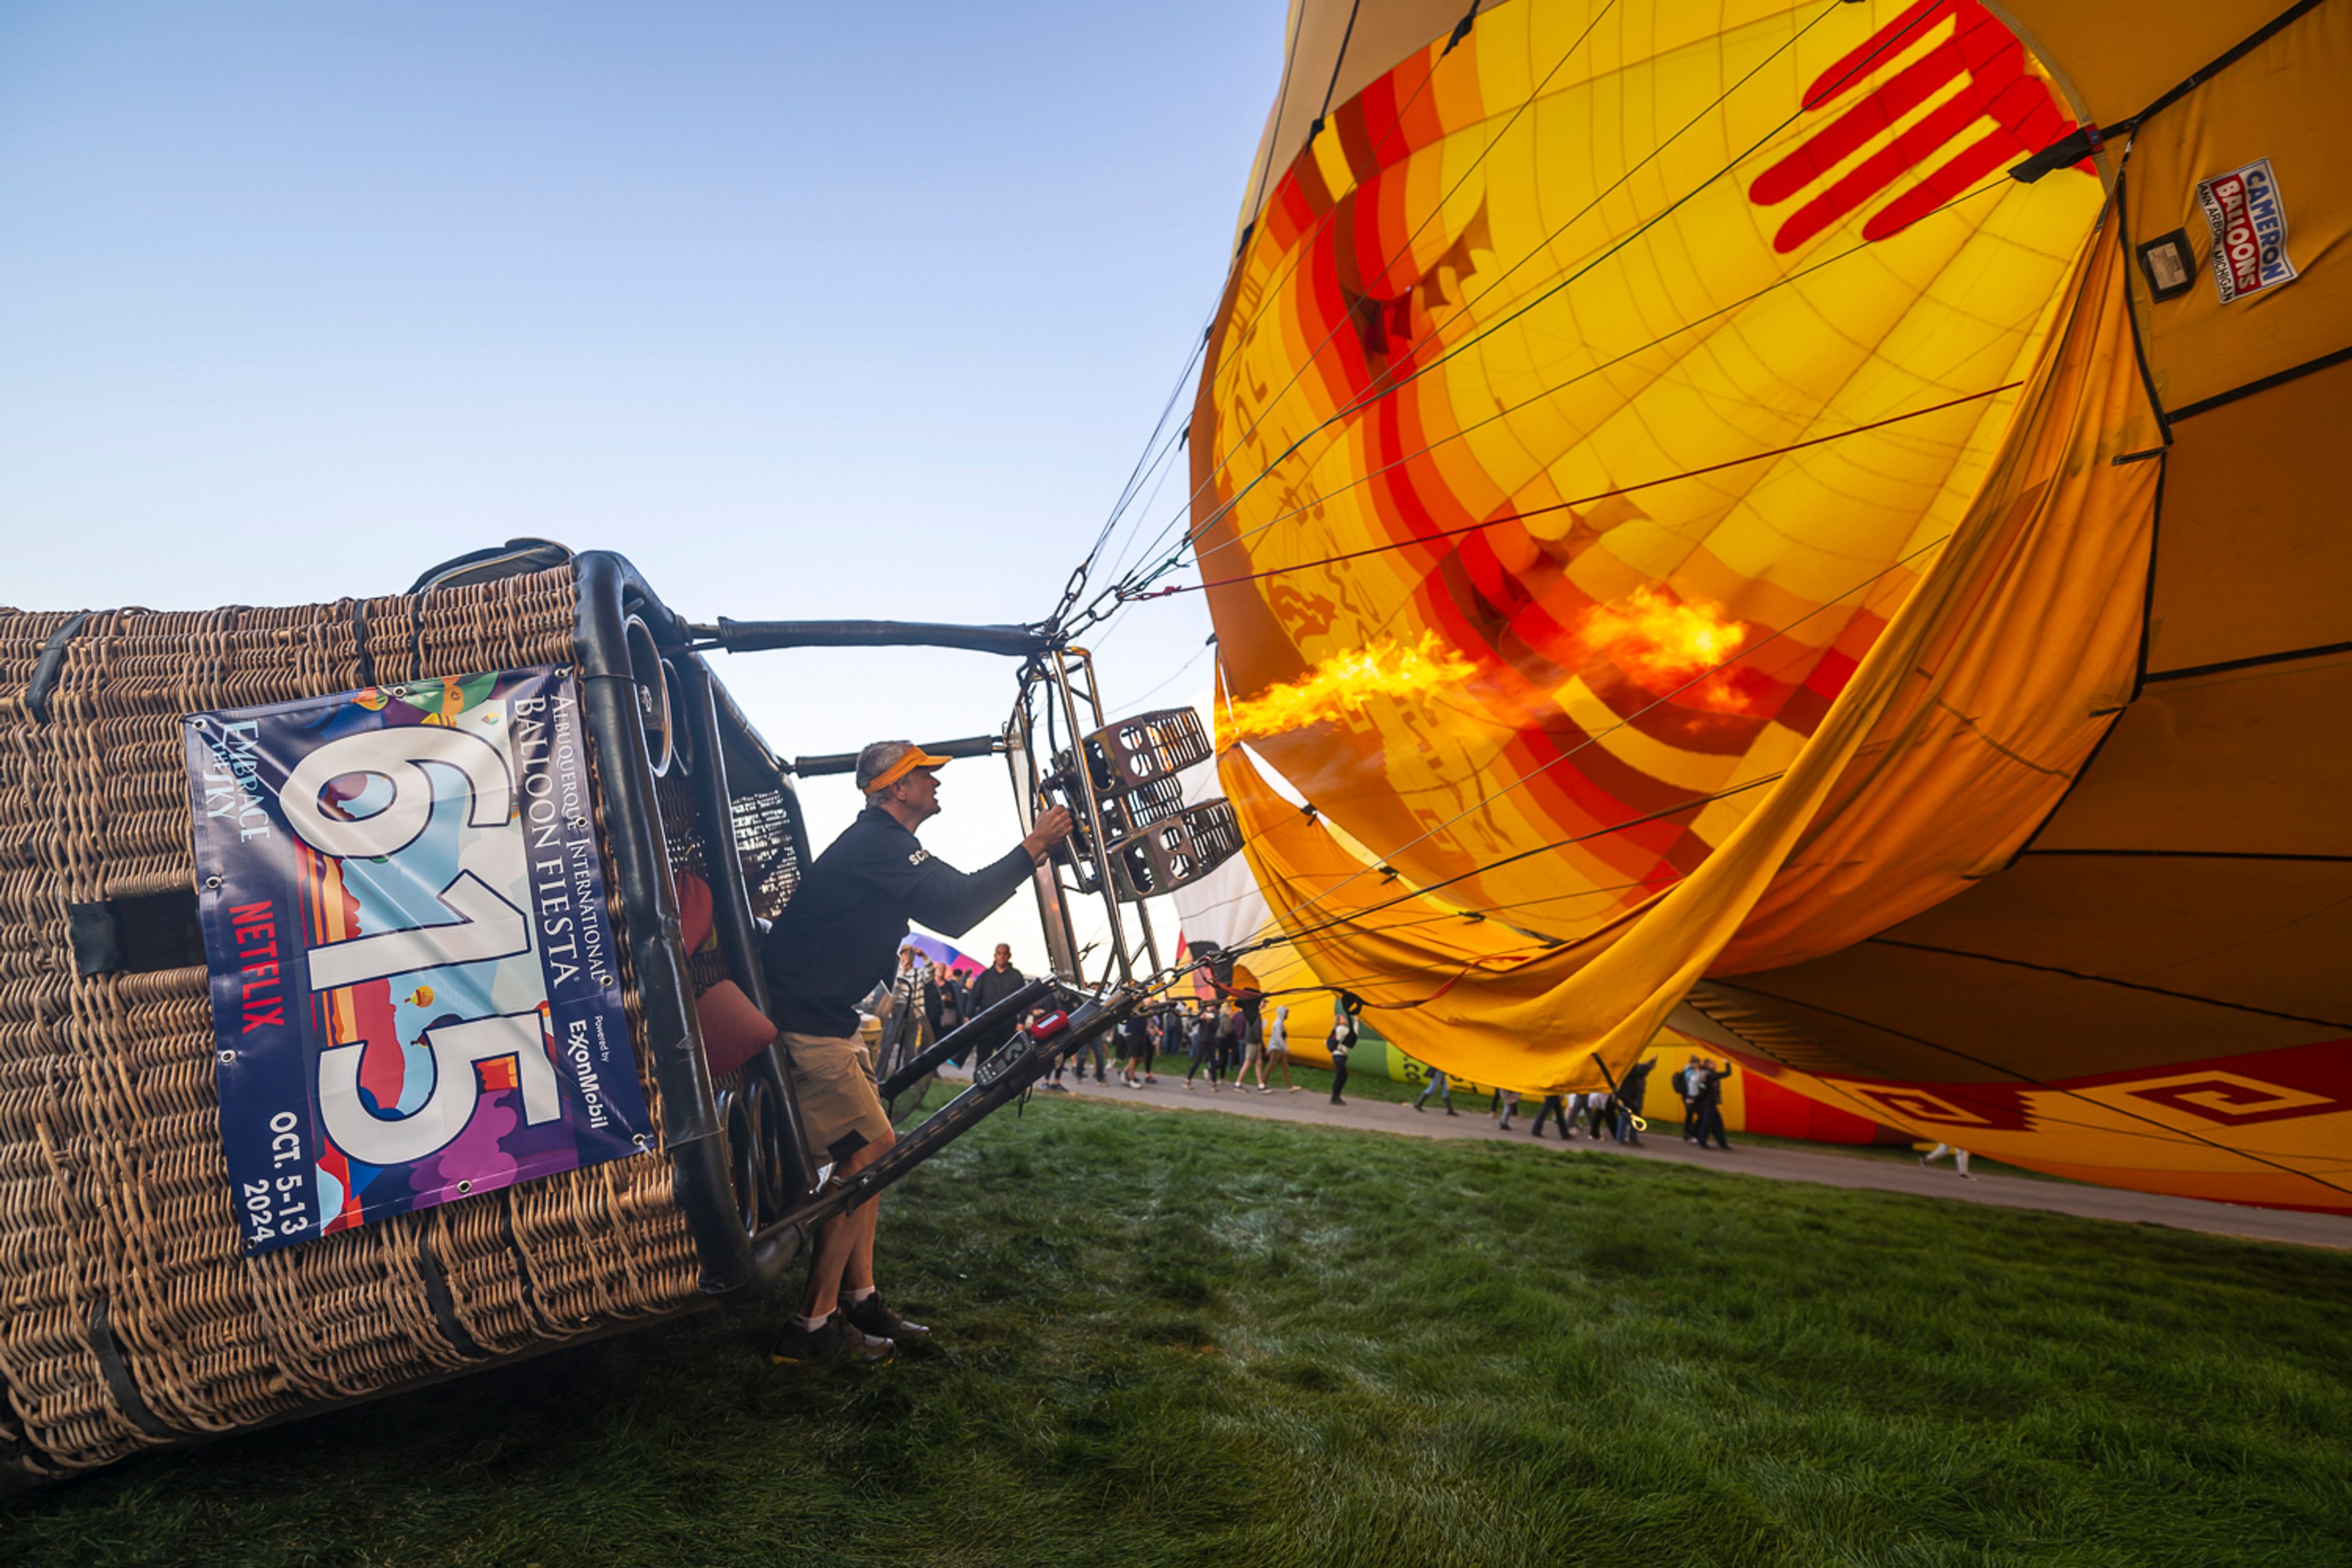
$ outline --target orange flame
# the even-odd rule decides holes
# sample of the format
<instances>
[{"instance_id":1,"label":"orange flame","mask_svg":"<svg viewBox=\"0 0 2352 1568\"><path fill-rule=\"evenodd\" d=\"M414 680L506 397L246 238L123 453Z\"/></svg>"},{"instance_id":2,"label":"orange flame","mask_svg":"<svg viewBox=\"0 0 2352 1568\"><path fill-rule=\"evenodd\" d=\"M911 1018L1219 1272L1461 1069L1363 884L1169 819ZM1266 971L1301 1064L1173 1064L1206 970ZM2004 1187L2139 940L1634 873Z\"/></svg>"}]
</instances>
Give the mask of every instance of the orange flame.
<instances>
[{"instance_id":1,"label":"orange flame","mask_svg":"<svg viewBox=\"0 0 2352 1568\"><path fill-rule=\"evenodd\" d=\"M1385 638L1329 657L1296 681L1278 684L1229 706L1225 729L1232 739L1244 740L1298 730L1313 723L1357 714L1376 699L1427 697L1468 680L1478 668L1472 661L1443 647L1435 634L1425 632L1417 645L1405 645Z\"/></svg>"},{"instance_id":2,"label":"orange flame","mask_svg":"<svg viewBox=\"0 0 2352 1568\"><path fill-rule=\"evenodd\" d=\"M1726 615L1722 606L1701 600L1682 601L1653 587L1643 587L1620 603L1597 605L1587 612L1580 631L1589 652L1605 659L1644 686L1680 685L1704 676L1683 696L1701 705L1725 711L1744 711L1750 705L1727 669L1719 668L1747 642L1748 628Z\"/></svg>"}]
</instances>

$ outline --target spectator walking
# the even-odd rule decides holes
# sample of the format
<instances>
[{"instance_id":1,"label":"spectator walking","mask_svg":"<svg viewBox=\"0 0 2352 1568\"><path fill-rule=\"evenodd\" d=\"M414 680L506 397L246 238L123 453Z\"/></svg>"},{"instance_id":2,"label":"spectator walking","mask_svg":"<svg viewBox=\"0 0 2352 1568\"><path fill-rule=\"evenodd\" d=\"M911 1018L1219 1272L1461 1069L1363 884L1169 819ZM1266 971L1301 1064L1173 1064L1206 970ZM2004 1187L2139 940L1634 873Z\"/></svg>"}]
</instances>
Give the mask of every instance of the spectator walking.
<instances>
[{"instance_id":1,"label":"spectator walking","mask_svg":"<svg viewBox=\"0 0 2352 1568\"><path fill-rule=\"evenodd\" d=\"M1592 1093L1586 1097L1587 1132L1591 1142L1601 1142L1603 1126L1614 1125L1614 1097L1606 1093Z\"/></svg>"},{"instance_id":2,"label":"spectator walking","mask_svg":"<svg viewBox=\"0 0 2352 1568\"><path fill-rule=\"evenodd\" d=\"M1171 1002L1153 1018L1150 1051L1144 1065L1143 1080L1148 1087L1158 1080L1151 1071L1156 1057L1164 1054L1180 1060L1187 1055L1186 1020L1181 1003Z\"/></svg>"},{"instance_id":3,"label":"spectator walking","mask_svg":"<svg viewBox=\"0 0 2352 1568\"><path fill-rule=\"evenodd\" d=\"M1697 1142L1703 1150L1711 1137L1725 1152L1729 1151L1721 1109L1722 1085L1733 1073L1732 1064L1727 1058L1718 1067L1704 1059L1693 1074L1696 1091L1694 1104L1699 1128Z\"/></svg>"},{"instance_id":4,"label":"spectator walking","mask_svg":"<svg viewBox=\"0 0 2352 1568\"><path fill-rule=\"evenodd\" d=\"M1969 1152L1956 1145L1938 1142L1932 1150L1920 1156L1920 1163L1925 1167L1949 1153L1953 1158L1959 1179L1975 1180L1969 1170L1970 1157Z\"/></svg>"},{"instance_id":5,"label":"spectator walking","mask_svg":"<svg viewBox=\"0 0 2352 1568\"><path fill-rule=\"evenodd\" d=\"M1630 1068L1620 1084L1618 1093L1613 1097L1616 1110L1616 1138L1618 1142L1638 1146L1641 1141L1636 1122L1641 1118L1645 1099L1647 1082L1655 1066L1655 1058L1644 1058Z\"/></svg>"},{"instance_id":6,"label":"spectator walking","mask_svg":"<svg viewBox=\"0 0 2352 1568\"><path fill-rule=\"evenodd\" d=\"M1581 1095L1566 1098L1558 1094L1547 1094L1541 1098L1537 1115L1530 1129L1530 1136L1540 1138L1548 1118L1555 1120L1563 1141L1573 1137L1573 1120L1568 1106L1570 1100L1581 1101Z\"/></svg>"},{"instance_id":7,"label":"spectator walking","mask_svg":"<svg viewBox=\"0 0 2352 1568\"><path fill-rule=\"evenodd\" d=\"M887 1079L928 1044L925 989L928 974L920 951L910 942L899 946L897 969L886 985L868 998L877 1004L873 1011L882 1027L875 1059L878 1077Z\"/></svg>"},{"instance_id":8,"label":"spectator walking","mask_svg":"<svg viewBox=\"0 0 2352 1568\"><path fill-rule=\"evenodd\" d=\"M1264 1088L1262 1051L1264 1035L1262 1015L1265 1000L1265 992L1252 984L1236 992L1234 1001L1238 1010L1237 1035L1241 1065L1236 1068L1234 1080L1238 1085L1249 1062L1255 1058L1259 1063L1260 1088Z\"/></svg>"},{"instance_id":9,"label":"spectator walking","mask_svg":"<svg viewBox=\"0 0 2352 1568\"><path fill-rule=\"evenodd\" d=\"M1115 1030L1118 1044L1118 1068L1123 1084L1129 1089L1140 1089L1140 1074L1150 1048L1152 1021L1139 1013L1134 1013L1122 1019Z\"/></svg>"},{"instance_id":10,"label":"spectator walking","mask_svg":"<svg viewBox=\"0 0 2352 1568\"><path fill-rule=\"evenodd\" d=\"M1358 1037L1360 1015L1363 1005L1361 1000L1349 992L1341 991L1335 994L1332 1027L1327 1040L1327 1047L1333 1064L1333 1078L1330 1102L1336 1105L1345 1104L1342 1092L1348 1075L1348 1058Z\"/></svg>"},{"instance_id":11,"label":"spectator walking","mask_svg":"<svg viewBox=\"0 0 2352 1568\"><path fill-rule=\"evenodd\" d=\"M1216 1061L1217 1011L1212 1007L1204 1007L1195 1003L1191 1020L1190 1057L1184 1081L1186 1089L1192 1089L1194 1078L1206 1066L1212 1092L1220 1092L1221 1064Z\"/></svg>"},{"instance_id":12,"label":"spectator walking","mask_svg":"<svg viewBox=\"0 0 2352 1568\"><path fill-rule=\"evenodd\" d=\"M1458 1115L1452 1102L1448 1075L1444 1070L1431 1067L1421 1091L1413 1102L1415 1111L1424 1111L1426 1103L1433 1094L1439 1096L1447 1116Z\"/></svg>"},{"instance_id":13,"label":"spectator walking","mask_svg":"<svg viewBox=\"0 0 2352 1568\"><path fill-rule=\"evenodd\" d=\"M1519 1097L1517 1092L1498 1087L1494 1092L1491 1107L1499 1131L1508 1131L1517 1109Z\"/></svg>"},{"instance_id":14,"label":"spectator walking","mask_svg":"<svg viewBox=\"0 0 2352 1568\"><path fill-rule=\"evenodd\" d=\"M1588 1093L1578 1093L1578 1096L1569 1096L1569 1112L1562 1122L1559 1135L1563 1138L1572 1138L1576 1133L1576 1122L1585 1120L1585 1110L1601 1096L1591 1096Z\"/></svg>"},{"instance_id":15,"label":"spectator walking","mask_svg":"<svg viewBox=\"0 0 2352 1568\"><path fill-rule=\"evenodd\" d=\"M1215 1060L1223 1076L1238 1084L1240 1076L1242 1016L1236 1005L1230 998L1221 1003L1216 1009Z\"/></svg>"},{"instance_id":16,"label":"spectator walking","mask_svg":"<svg viewBox=\"0 0 2352 1568\"><path fill-rule=\"evenodd\" d=\"M1279 1068L1286 1090L1296 1093L1300 1087L1292 1080L1289 1071L1289 1055L1287 1027L1288 1006L1285 1005L1277 1007L1267 1035L1266 1047L1266 1066Z\"/></svg>"},{"instance_id":17,"label":"spectator walking","mask_svg":"<svg viewBox=\"0 0 2352 1568\"><path fill-rule=\"evenodd\" d=\"M1086 1080L1088 1059L1092 1060L1095 1082L1107 1083L1107 1065L1109 1058L1110 1042L1107 1036L1097 1034L1086 1042L1068 1058L1075 1079L1082 1084Z\"/></svg>"},{"instance_id":18,"label":"spectator walking","mask_svg":"<svg viewBox=\"0 0 2352 1568\"><path fill-rule=\"evenodd\" d=\"M1670 1080L1671 1086L1684 1106L1682 1134L1685 1142L1697 1142L1699 1138L1699 1120L1696 1103L1696 1084L1701 1058L1694 1052L1685 1066L1675 1072Z\"/></svg>"},{"instance_id":19,"label":"spectator walking","mask_svg":"<svg viewBox=\"0 0 2352 1568\"><path fill-rule=\"evenodd\" d=\"M1263 1093L1272 1092L1266 1075L1267 1051L1257 1012L1245 1008L1242 1016L1244 1056L1242 1072L1236 1078L1237 1085L1244 1089L1248 1087L1244 1080L1254 1067L1255 1071L1257 1091ZM1258 1003L1262 1007L1263 996L1259 995Z\"/></svg>"},{"instance_id":20,"label":"spectator walking","mask_svg":"<svg viewBox=\"0 0 2352 1568\"><path fill-rule=\"evenodd\" d=\"M934 963L929 968L924 987L924 1002L934 1042L943 1038L961 1025L963 1015L963 994L961 984L951 970L943 964Z\"/></svg>"}]
</instances>

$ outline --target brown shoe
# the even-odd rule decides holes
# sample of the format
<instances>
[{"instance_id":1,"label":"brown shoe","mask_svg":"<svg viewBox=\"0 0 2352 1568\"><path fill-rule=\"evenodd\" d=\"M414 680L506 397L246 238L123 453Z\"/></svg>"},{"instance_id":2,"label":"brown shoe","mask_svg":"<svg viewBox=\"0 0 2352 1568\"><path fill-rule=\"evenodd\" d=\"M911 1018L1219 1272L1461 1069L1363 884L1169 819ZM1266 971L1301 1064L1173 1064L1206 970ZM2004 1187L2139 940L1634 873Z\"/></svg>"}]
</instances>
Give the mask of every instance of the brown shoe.
<instances>
[{"instance_id":1,"label":"brown shoe","mask_svg":"<svg viewBox=\"0 0 2352 1568\"><path fill-rule=\"evenodd\" d=\"M870 1335L853 1323L846 1310L837 1310L815 1329L803 1329L796 1322L788 1323L770 1356L772 1364L879 1364L891 1360L896 1347L889 1337Z\"/></svg>"},{"instance_id":2,"label":"brown shoe","mask_svg":"<svg viewBox=\"0 0 2352 1568\"><path fill-rule=\"evenodd\" d=\"M928 1342L931 1332L929 1327L906 1321L888 1307L880 1292L877 1290L857 1303L845 1303L841 1312L857 1329L869 1335L889 1342Z\"/></svg>"}]
</instances>

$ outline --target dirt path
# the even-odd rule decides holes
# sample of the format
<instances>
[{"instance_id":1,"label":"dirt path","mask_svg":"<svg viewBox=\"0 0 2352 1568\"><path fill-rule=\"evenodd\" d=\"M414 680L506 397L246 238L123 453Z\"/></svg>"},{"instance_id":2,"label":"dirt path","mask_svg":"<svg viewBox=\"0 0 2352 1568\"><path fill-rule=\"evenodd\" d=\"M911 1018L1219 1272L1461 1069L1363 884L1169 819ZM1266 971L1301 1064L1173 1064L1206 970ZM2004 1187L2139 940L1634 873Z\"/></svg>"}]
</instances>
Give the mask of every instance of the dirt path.
<instances>
[{"instance_id":1,"label":"dirt path","mask_svg":"<svg viewBox=\"0 0 2352 1568\"><path fill-rule=\"evenodd\" d=\"M1994 1173L1962 1182L1948 1164L1928 1169L1906 1159L1735 1142L1731 1151L1701 1152L1670 1128L1633 1148L1579 1138L1562 1145L1548 1131L1540 1146L1691 1164L1759 1177L1896 1193L2128 1223L2145 1223L2220 1235L2352 1250L2352 1217L2255 1208ZM1162 1076L1158 1084L1131 1091L1117 1082L1085 1084L1081 1096L1164 1110L1245 1115L1281 1121L1435 1138L1529 1141L1524 1114L1509 1133L1499 1132L1488 1114L1466 1108L1451 1119L1435 1108L1418 1113L1406 1105L1363 1099L1336 1107L1316 1092L1186 1091L1175 1076Z\"/></svg>"}]
</instances>

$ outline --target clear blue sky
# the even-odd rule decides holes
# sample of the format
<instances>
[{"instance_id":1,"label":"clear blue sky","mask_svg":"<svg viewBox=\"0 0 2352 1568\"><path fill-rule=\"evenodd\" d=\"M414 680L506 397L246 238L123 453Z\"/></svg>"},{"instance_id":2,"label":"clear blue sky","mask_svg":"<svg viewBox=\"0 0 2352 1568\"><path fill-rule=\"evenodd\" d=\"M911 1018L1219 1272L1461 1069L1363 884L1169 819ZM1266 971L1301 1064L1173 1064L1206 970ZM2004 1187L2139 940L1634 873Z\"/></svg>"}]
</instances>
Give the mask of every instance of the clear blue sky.
<instances>
[{"instance_id":1,"label":"clear blue sky","mask_svg":"<svg viewBox=\"0 0 2352 1568\"><path fill-rule=\"evenodd\" d=\"M1025 620L1045 614L1114 499L1215 299L1249 160L1279 71L1283 0L1156 5L310 4L213 6L21 3L0 8L0 528L9 550L0 600L29 607L289 603L400 590L428 563L518 533L622 551L687 615ZM882 734L938 738L993 729L1012 698L1010 666L971 654L793 654L720 660L721 673L782 752L840 751ZM1195 596L1136 612L1102 649L1114 705L1124 706L1197 651L1207 628ZM968 866L1010 841L1010 799L1001 767L982 761L947 773L949 811L925 838ZM854 809L844 784L806 791L821 839ZM1207 660L1150 700L1190 700L1206 690ZM1027 910L1011 910L984 933L1035 941Z\"/></svg>"}]
</instances>

